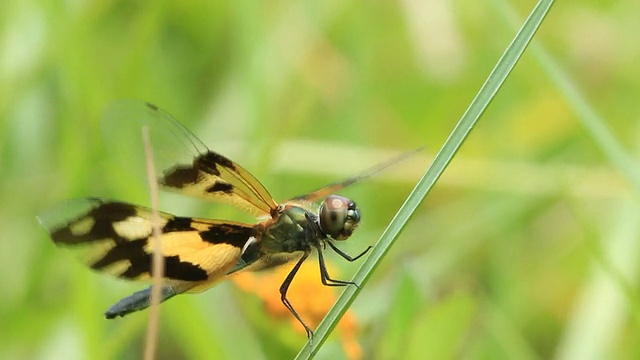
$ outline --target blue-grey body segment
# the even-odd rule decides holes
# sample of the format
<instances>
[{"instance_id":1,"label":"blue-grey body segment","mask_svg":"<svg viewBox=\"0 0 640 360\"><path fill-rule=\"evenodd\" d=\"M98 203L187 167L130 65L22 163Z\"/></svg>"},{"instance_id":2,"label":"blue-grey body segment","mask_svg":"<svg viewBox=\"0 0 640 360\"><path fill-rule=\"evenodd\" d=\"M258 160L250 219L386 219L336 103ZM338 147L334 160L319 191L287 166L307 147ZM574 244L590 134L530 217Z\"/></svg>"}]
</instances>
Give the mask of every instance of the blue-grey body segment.
<instances>
[{"instance_id":1,"label":"blue-grey body segment","mask_svg":"<svg viewBox=\"0 0 640 360\"><path fill-rule=\"evenodd\" d=\"M112 319L118 316L124 316L130 313L144 309L150 306L151 300L151 291L152 287L148 287L129 296L120 300L120 301L109 308L105 313L105 317L108 319ZM177 294L173 288L173 287L165 285L161 290L161 295L160 302L163 302Z\"/></svg>"}]
</instances>

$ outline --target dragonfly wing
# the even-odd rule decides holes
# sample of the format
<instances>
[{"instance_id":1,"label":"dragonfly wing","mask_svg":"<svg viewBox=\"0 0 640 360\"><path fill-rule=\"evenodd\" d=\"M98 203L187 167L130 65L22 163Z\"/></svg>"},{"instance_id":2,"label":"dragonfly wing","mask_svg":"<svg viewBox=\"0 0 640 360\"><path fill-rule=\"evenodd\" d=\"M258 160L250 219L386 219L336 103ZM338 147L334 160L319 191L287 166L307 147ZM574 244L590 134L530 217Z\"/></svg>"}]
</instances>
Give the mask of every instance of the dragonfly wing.
<instances>
[{"instance_id":1,"label":"dragonfly wing","mask_svg":"<svg viewBox=\"0 0 640 360\"><path fill-rule=\"evenodd\" d=\"M251 174L239 165L227 158L212 151L188 129L166 112L152 104L136 100L119 100L108 107L103 122L103 129L106 144L119 162L128 162L127 168L140 178L145 167L142 127L148 128L154 155L156 168L163 172L158 180L159 184L166 189L190 196L207 200L228 203L258 216L269 215L277 208L277 204L261 183Z\"/></svg>"},{"instance_id":2,"label":"dragonfly wing","mask_svg":"<svg viewBox=\"0 0 640 360\"><path fill-rule=\"evenodd\" d=\"M341 181L327 185L323 187L303 195L292 198L291 201L303 200L304 201L315 202L337 192L338 191L359 181L370 177L403 160L413 155L418 152L422 151L425 148L423 147L404 153L394 158L388 160L370 168L364 171L359 174Z\"/></svg>"},{"instance_id":3,"label":"dragonfly wing","mask_svg":"<svg viewBox=\"0 0 640 360\"><path fill-rule=\"evenodd\" d=\"M143 280L151 278L152 255L153 251L151 209L135 205L92 198L84 198L66 202L39 217L40 222L49 232L51 237L56 245L68 247L78 251L82 260L90 267L128 280ZM164 277L166 283L175 287L182 286L190 288L202 283L211 283L221 278L239 261L244 245L253 235L254 230L252 225L235 222L178 217L165 213L160 213L161 242L165 268Z\"/></svg>"}]
</instances>

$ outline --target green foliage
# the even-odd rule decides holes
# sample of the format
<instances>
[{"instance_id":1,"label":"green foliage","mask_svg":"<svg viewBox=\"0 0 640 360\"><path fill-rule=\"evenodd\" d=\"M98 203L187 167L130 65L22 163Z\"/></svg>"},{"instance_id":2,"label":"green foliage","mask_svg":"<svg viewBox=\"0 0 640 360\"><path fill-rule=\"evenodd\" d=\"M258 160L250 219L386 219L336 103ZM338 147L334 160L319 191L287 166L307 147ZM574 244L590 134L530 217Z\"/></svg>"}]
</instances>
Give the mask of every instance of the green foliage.
<instances>
[{"instance_id":1,"label":"green foliage","mask_svg":"<svg viewBox=\"0 0 640 360\"><path fill-rule=\"evenodd\" d=\"M176 117L214 149L233 158L257 175L277 199L285 199L350 175L404 151L426 145L428 150L378 176L343 192L358 202L364 221L344 250L353 254L377 240L446 139L531 8L532 2L376 2L370 6L348 1L304 2L137 2L123 1L65 2L8 0L3 3L0 19L0 279L0 358L140 358L144 344L145 313L110 322L101 313L119 299L142 287L90 272L54 246L36 223L35 216L63 199L91 195L149 204L145 186L117 166L104 148L99 121L107 104L119 98L138 98L156 103ZM351 306L360 325L359 339L365 358L432 357L495 358L639 358L640 304L638 299L639 207L637 200L637 99L640 92L637 32L638 1L624 0L609 4L593 1L556 4L525 54L429 196L417 210ZM162 306L159 358L280 358L293 356L305 342L305 336L278 330L287 323L249 315L266 313L259 303L223 284L205 293L175 298ZM229 209L162 198L161 209L177 214L226 217ZM344 357L337 330L319 351L318 358ZM346 279L363 263L345 264L332 258Z\"/></svg>"}]
</instances>

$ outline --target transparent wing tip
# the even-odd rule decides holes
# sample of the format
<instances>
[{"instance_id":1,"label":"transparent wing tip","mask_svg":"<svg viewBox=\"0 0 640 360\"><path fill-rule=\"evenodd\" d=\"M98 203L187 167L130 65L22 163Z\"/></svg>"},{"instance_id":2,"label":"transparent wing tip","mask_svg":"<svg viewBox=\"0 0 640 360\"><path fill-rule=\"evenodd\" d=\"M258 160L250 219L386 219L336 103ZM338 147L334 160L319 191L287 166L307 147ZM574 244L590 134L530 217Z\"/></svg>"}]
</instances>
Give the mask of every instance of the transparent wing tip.
<instances>
[{"instance_id":1,"label":"transparent wing tip","mask_svg":"<svg viewBox=\"0 0 640 360\"><path fill-rule=\"evenodd\" d=\"M36 216L36 218L41 226L50 232L52 232L66 226L70 223L86 214L104 202L103 200L95 198L84 198L80 199L72 199L59 204Z\"/></svg>"}]
</instances>

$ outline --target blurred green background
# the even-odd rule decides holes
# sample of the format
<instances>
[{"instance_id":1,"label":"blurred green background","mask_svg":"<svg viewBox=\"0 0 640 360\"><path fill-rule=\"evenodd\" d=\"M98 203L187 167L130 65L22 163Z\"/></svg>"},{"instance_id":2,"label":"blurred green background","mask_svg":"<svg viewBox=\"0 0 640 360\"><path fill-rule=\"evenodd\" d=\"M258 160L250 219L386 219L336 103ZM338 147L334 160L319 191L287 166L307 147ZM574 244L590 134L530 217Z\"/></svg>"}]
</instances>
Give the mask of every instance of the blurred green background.
<instances>
[{"instance_id":1,"label":"blurred green background","mask_svg":"<svg viewBox=\"0 0 640 360\"><path fill-rule=\"evenodd\" d=\"M227 155L251 170L279 201L354 174L400 152L426 145L426 151L342 193L358 201L365 220L344 250L353 254L374 243L474 96L534 2L400 1L323 1L224 2L202 1L4 1L0 18L0 284L0 358L133 359L141 357L146 323L145 313L114 321L103 320L104 309L140 287L86 270L67 252L57 250L35 220L35 215L69 197L102 196L148 205L146 187L118 168L104 145L99 121L106 105L119 98L138 98L156 103L179 119L213 149ZM640 301L638 291L640 240L638 189L630 179L637 161L614 167L597 139L639 157L640 44L637 40L639 4L636 0L587 1L556 4L533 43L544 47L571 79L573 87L557 87L562 74L550 72L529 49L460 152L353 306L365 359L444 358L590 359L640 357ZM159 358L289 358L304 344L305 337L290 330L289 339L274 336L256 321L260 305L226 282L203 294L176 298L163 305ZM162 209L183 215L223 216L218 206L188 206L163 197ZM318 358L345 358L336 336L322 348ZM607 128L585 128L585 105L601 116ZM328 254L345 279L358 267ZM585 96L577 103L573 88Z\"/></svg>"}]
</instances>

